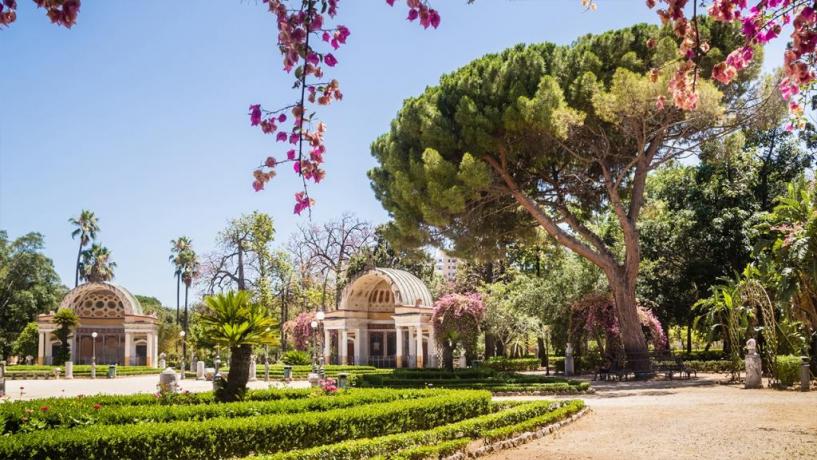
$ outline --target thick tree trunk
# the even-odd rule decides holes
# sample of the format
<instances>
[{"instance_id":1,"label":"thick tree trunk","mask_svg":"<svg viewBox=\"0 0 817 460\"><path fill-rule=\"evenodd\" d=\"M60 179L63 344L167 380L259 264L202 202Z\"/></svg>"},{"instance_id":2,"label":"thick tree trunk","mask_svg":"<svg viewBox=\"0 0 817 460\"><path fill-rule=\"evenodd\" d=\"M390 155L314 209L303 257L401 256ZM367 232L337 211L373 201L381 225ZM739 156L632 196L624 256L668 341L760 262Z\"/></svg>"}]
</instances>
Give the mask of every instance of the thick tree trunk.
<instances>
[{"instance_id":1,"label":"thick tree trunk","mask_svg":"<svg viewBox=\"0 0 817 460\"><path fill-rule=\"evenodd\" d=\"M495 356L496 352L496 347L495 340L493 334L486 332L484 337L485 341L485 358L486 360L490 358Z\"/></svg>"},{"instance_id":2,"label":"thick tree trunk","mask_svg":"<svg viewBox=\"0 0 817 460\"><path fill-rule=\"evenodd\" d=\"M252 349L251 345L245 344L240 346L231 348L230 367L226 382L223 387L222 391L216 395L220 402L227 402L240 401L246 392L246 385L248 381Z\"/></svg>"},{"instance_id":3,"label":"thick tree trunk","mask_svg":"<svg viewBox=\"0 0 817 460\"><path fill-rule=\"evenodd\" d=\"M453 347L449 341L445 341L442 345L442 355L443 365L446 370L453 373L454 366Z\"/></svg>"},{"instance_id":4,"label":"thick tree trunk","mask_svg":"<svg viewBox=\"0 0 817 460\"><path fill-rule=\"evenodd\" d=\"M538 355L540 362L541 367L547 369L548 365L548 360L547 351L545 346L545 342L543 337L537 337Z\"/></svg>"},{"instance_id":5,"label":"thick tree trunk","mask_svg":"<svg viewBox=\"0 0 817 460\"><path fill-rule=\"evenodd\" d=\"M504 343L500 340L496 339L496 355L501 357L505 357L506 356L506 352Z\"/></svg>"},{"instance_id":6,"label":"thick tree trunk","mask_svg":"<svg viewBox=\"0 0 817 460\"><path fill-rule=\"evenodd\" d=\"M646 342L638 316L634 283L628 283L618 280L609 280L612 289L617 310L622 342L629 366L635 371L646 372L650 369Z\"/></svg>"}]
</instances>

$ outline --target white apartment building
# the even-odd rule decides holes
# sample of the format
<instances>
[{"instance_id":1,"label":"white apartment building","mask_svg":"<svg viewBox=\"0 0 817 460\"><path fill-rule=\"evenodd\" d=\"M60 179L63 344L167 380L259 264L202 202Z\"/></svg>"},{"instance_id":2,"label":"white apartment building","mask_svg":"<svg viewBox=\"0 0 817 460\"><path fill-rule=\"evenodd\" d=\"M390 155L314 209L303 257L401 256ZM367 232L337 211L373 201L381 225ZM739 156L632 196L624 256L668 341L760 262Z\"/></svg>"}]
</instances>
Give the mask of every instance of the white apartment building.
<instances>
[{"instance_id":1,"label":"white apartment building","mask_svg":"<svg viewBox=\"0 0 817 460\"><path fill-rule=\"evenodd\" d=\"M454 281L456 277L458 265L460 264L460 259L451 256L439 249L437 249L434 259L435 264L434 267L434 273L441 276L448 281Z\"/></svg>"}]
</instances>

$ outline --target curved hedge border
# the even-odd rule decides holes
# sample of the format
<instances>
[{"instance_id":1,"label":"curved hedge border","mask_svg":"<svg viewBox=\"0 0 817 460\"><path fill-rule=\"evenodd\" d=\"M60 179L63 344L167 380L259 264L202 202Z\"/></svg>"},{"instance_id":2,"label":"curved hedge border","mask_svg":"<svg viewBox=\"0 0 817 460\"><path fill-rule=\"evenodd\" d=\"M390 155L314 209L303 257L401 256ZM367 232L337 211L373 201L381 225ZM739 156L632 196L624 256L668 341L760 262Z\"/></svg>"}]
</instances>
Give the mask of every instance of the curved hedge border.
<instances>
[{"instance_id":1,"label":"curved hedge border","mask_svg":"<svg viewBox=\"0 0 817 460\"><path fill-rule=\"evenodd\" d=\"M297 413L315 411L323 411L366 404L388 402L397 400L420 399L443 394L443 391L431 390L392 390L354 389L336 395L293 399L284 399L265 401L249 401L221 404L214 403L179 405L104 406L98 403L87 403L80 406L66 407L56 410L51 406L47 411L28 409L32 413L27 413L26 408L18 407L3 411L0 420L6 419L0 426L0 433L16 433L24 426L40 429L52 429L94 425L120 425L151 422L167 422L187 420L203 420L220 417L243 417L281 413ZM23 424L24 418L35 423Z\"/></svg>"},{"instance_id":2,"label":"curved hedge border","mask_svg":"<svg viewBox=\"0 0 817 460\"><path fill-rule=\"evenodd\" d=\"M105 425L73 429L58 429L0 437L0 458L16 459L73 458L91 459L104 458L227 458L244 456L257 452L274 452L286 449L300 449L328 443L338 443L349 439L374 437L415 430L422 430L486 414L490 408L490 392L463 391L422 399L366 405L329 411L298 414L277 414L238 418L218 418L202 421L188 421L164 423L147 423L127 426Z\"/></svg>"},{"instance_id":3,"label":"curved hedge border","mask_svg":"<svg viewBox=\"0 0 817 460\"><path fill-rule=\"evenodd\" d=\"M492 435L496 437L501 429L514 433L534 420L541 424L547 424L578 412L585 406L582 400L560 402L546 401L524 402L496 412L427 430L403 433L367 439L356 439L343 442L255 458L259 460L352 460L374 458L424 458L451 454L459 450L473 440Z\"/></svg>"}]
</instances>

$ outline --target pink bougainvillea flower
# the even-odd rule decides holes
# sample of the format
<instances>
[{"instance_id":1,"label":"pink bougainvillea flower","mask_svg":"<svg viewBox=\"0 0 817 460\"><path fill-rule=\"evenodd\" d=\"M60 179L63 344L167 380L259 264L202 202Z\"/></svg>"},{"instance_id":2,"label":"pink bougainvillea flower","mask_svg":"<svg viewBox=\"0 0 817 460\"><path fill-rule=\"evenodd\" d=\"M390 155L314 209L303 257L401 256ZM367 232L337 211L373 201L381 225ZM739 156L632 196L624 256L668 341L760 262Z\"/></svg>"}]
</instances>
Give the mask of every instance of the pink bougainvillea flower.
<instances>
[{"instance_id":1,"label":"pink bougainvillea flower","mask_svg":"<svg viewBox=\"0 0 817 460\"><path fill-rule=\"evenodd\" d=\"M296 156L296 153L294 149L292 149L287 152L287 156L288 160L294 160Z\"/></svg>"},{"instance_id":2,"label":"pink bougainvillea flower","mask_svg":"<svg viewBox=\"0 0 817 460\"><path fill-rule=\"evenodd\" d=\"M419 15L419 11L416 9L410 9L406 20L413 21L417 19Z\"/></svg>"},{"instance_id":3,"label":"pink bougainvillea flower","mask_svg":"<svg viewBox=\"0 0 817 460\"><path fill-rule=\"evenodd\" d=\"M252 185L255 191L257 192L263 190L264 186L264 185L261 181L255 180Z\"/></svg>"},{"instance_id":4,"label":"pink bougainvillea flower","mask_svg":"<svg viewBox=\"0 0 817 460\"><path fill-rule=\"evenodd\" d=\"M286 121L287 119L287 118L286 114L283 114L283 113L278 116L278 122L282 123Z\"/></svg>"},{"instance_id":5,"label":"pink bougainvillea flower","mask_svg":"<svg viewBox=\"0 0 817 460\"><path fill-rule=\"evenodd\" d=\"M334 67L337 63L338 62L336 58L330 53L327 53L324 57L324 63L330 67Z\"/></svg>"},{"instance_id":6,"label":"pink bougainvillea flower","mask_svg":"<svg viewBox=\"0 0 817 460\"><path fill-rule=\"evenodd\" d=\"M274 167L276 165L276 161L274 157L270 156L266 158L265 165L266 166L270 168Z\"/></svg>"},{"instance_id":7,"label":"pink bougainvillea flower","mask_svg":"<svg viewBox=\"0 0 817 460\"><path fill-rule=\"evenodd\" d=\"M256 126L260 124L261 120L261 113L260 104L254 104L249 107L250 113L249 111L251 126Z\"/></svg>"},{"instance_id":8,"label":"pink bougainvillea flower","mask_svg":"<svg viewBox=\"0 0 817 460\"><path fill-rule=\"evenodd\" d=\"M281 131L280 133L279 131L276 137L276 140L282 142L287 140L287 135L285 132Z\"/></svg>"}]
</instances>

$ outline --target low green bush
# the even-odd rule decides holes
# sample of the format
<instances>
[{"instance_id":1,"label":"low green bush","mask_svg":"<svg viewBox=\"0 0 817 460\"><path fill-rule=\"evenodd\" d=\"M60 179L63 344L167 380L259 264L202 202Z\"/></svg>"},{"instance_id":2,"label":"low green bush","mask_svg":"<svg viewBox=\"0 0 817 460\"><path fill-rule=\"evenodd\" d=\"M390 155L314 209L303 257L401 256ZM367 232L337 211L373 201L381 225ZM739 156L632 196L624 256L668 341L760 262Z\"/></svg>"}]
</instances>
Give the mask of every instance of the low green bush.
<instances>
[{"instance_id":1,"label":"low green bush","mask_svg":"<svg viewBox=\"0 0 817 460\"><path fill-rule=\"evenodd\" d=\"M429 429L485 414L490 410L490 392L463 391L426 398L365 405L327 411L296 414L278 414L236 418L217 418L201 421L186 421L163 423L145 423L133 425L100 425L84 428L58 429L0 437L0 458L81 458L85 459L102 458L227 458L245 456L255 453L300 449L330 443L338 443L349 439L377 437L389 434Z\"/></svg>"},{"instance_id":2,"label":"low green bush","mask_svg":"<svg viewBox=\"0 0 817 460\"><path fill-rule=\"evenodd\" d=\"M568 402L564 405L548 413L519 422L515 424L496 428L483 434L486 441L491 442L509 438L522 433L536 429L542 426L548 425L565 418L579 411L584 408L584 402L581 400L574 400Z\"/></svg>"},{"instance_id":3,"label":"low green bush","mask_svg":"<svg viewBox=\"0 0 817 460\"><path fill-rule=\"evenodd\" d=\"M311 364L312 360L310 354L304 351L296 350L292 350L285 352L281 358L281 360L284 364L291 365L307 365Z\"/></svg>"},{"instance_id":4,"label":"low green bush","mask_svg":"<svg viewBox=\"0 0 817 460\"><path fill-rule=\"evenodd\" d=\"M421 446L396 452L395 454L381 457L384 459L395 460L422 460L432 458L444 458L466 449L471 440L467 438L461 438L442 442L435 445Z\"/></svg>"},{"instance_id":5,"label":"low green bush","mask_svg":"<svg viewBox=\"0 0 817 460\"><path fill-rule=\"evenodd\" d=\"M800 357L792 355L780 355L776 357L776 362L777 378L781 385L788 387L799 381L799 374L802 361Z\"/></svg>"},{"instance_id":6,"label":"low green bush","mask_svg":"<svg viewBox=\"0 0 817 460\"><path fill-rule=\"evenodd\" d=\"M263 401L249 401L221 404L144 405L128 406L106 406L99 403L89 403L60 408L50 407L45 411L17 406L12 410L3 411L2 433L14 433L22 430L29 431L70 427L107 424L129 424L151 422L167 422L185 420L203 420L219 417L241 417L279 413L296 413L312 411L323 411L358 405L393 401L403 399L417 399L441 394L441 391L413 390L354 389L346 391L342 391L335 395L304 398Z\"/></svg>"},{"instance_id":7,"label":"low green bush","mask_svg":"<svg viewBox=\"0 0 817 460\"><path fill-rule=\"evenodd\" d=\"M492 357L482 362L481 366L490 368L499 371L511 372L518 371L533 371L539 369L541 363L538 358L516 358L514 359L502 357Z\"/></svg>"},{"instance_id":8,"label":"low green bush","mask_svg":"<svg viewBox=\"0 0 817 460\"><path fill-rule=\"evenodd\" d=\"M260 457L265 460L351 460L375 458L407 458L399 455L413 455L415 448L434 456L434 447L449 441L460 440L460 443L448 444L462 446L474 439L482 438L487 433L498 428L516 425L534 419L538 419L563 407L569 407L552 418L551 422L572 414L581 409L583 402L579 401L558 402L548 401L528 401L507 407L494 404L492 413L427 430L402 433L367 439L357 439L305 449L279 453L275 455ZM422 450L427 446L431 450Z\"/></svg>"}]
</instances>

